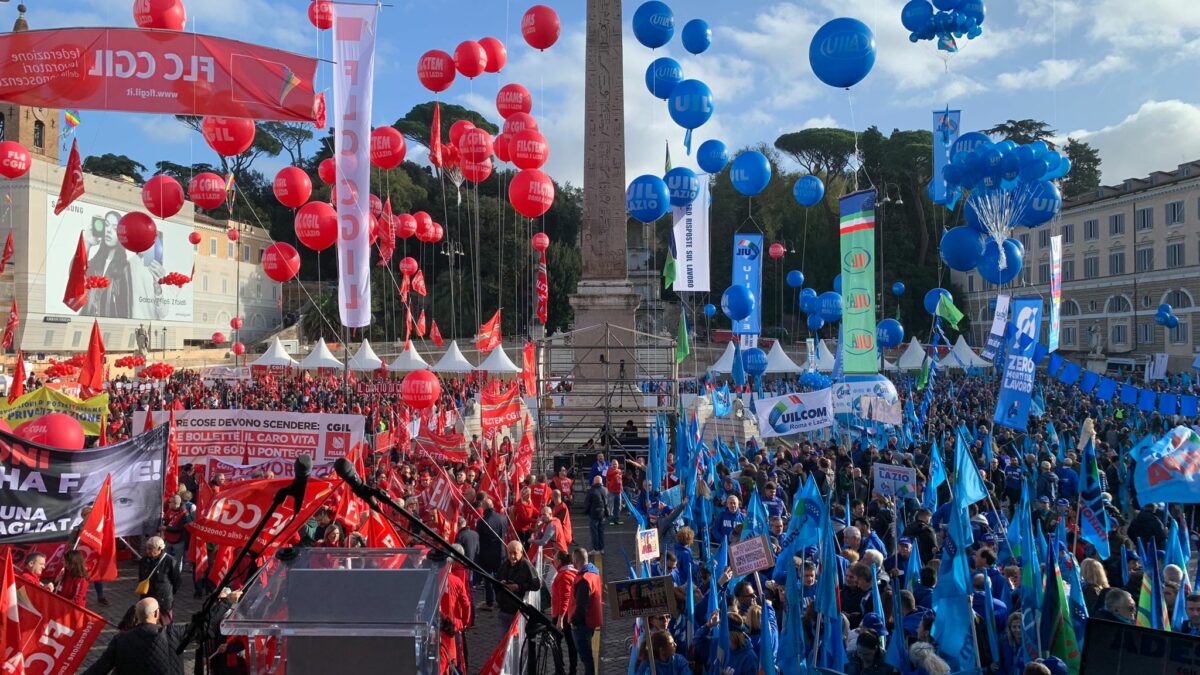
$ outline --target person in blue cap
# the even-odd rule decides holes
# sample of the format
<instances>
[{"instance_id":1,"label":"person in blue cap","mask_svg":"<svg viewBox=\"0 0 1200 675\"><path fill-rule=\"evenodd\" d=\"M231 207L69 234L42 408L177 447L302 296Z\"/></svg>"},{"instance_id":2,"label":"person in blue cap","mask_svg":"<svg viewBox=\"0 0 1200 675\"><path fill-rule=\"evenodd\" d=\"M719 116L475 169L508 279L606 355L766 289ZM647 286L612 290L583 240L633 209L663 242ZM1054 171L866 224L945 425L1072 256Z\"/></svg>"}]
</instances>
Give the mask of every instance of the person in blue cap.
<instances>
[{"instance_id":1,"label":"person in blue cap","mask_svg":"<svg viewBox=\"0 0 1200 675\"><path fill-rule=\"evenodd\" d=\"M883 568L893 579L897 579L903 588L905 584L905 574L912 551L912 539L909 537L900 537L898 541L896 553L884 560Z\"/></svg>"}]
</instances>

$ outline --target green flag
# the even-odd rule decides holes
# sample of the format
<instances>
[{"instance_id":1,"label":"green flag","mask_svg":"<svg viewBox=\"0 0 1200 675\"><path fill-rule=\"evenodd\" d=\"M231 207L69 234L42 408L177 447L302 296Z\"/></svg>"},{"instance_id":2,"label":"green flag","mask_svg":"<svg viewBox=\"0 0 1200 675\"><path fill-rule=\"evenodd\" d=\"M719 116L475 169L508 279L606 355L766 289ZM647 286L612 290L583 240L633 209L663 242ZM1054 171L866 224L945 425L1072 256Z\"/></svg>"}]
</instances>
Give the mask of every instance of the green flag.
<instances>
[{"instance_id":1,"label":"green flag","mask_svg":"<svg viewBox=\"0 0 1200 675\"><path fill-rule=\"evenodd\" d=\"M686 312L681 308L678 331L675 359L677 363L681 363L687 358L690 353L690 346L687 329Z\"/></svg>"},{"instance_id":2,"label":"green flag","mask_svg":"<svg viewBox=\"0 0 1200 675\"><path fill-rule=\"evenodd\" d=\"M943 293L940 297L936 312L936 315L947 321L954 329L958 330L958 325L964 315L953 303L948 294Z\"/></svg>"},{"instance_id":3,"label":"green flag","mask_svg":"<svg viewBox=\"0 0 1200 675\"><path fill-rule=\"evenodd\" d=\"M664 288L670 288L676 280L677 276L677 266L676 261L669 248L668 248L666 261L665 261L662 274L663 274Z\"/></svg>"},{"instance_id":4,"label":"green flag","mask_svg":"<svg viewBox=\"0 0 1200 675\"><path fill-rule=\"evenodd\" d=\"M922 391L928 382L930 369L930 359L927 357L922 365L920 373L916 383L916 388Z\"/></svg>"}]
</instances>

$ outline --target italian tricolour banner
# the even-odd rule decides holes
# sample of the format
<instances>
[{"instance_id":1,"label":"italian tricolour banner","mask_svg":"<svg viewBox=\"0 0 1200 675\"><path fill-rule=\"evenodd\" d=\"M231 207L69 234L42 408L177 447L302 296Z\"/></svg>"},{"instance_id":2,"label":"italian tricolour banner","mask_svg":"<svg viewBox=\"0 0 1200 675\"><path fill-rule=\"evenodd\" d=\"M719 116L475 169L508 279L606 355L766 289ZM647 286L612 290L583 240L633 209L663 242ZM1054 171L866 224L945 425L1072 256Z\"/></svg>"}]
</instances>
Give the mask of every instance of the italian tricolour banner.
<instances>
[{"instance_id":1,"label":"italian tricolour banner","mask_svg":"<svg viewBox=\"0 0 1200 675\"><path fill-rule=\"evenodd\" d=\"M843 197L840 201L840 223L842 298L843 305L841 338L839 347L844 374L877 374L879 366L875 337L876 333L874 242L875 236L875 207L876 194L875 190L866 190Z\"/></svg>"}]
</instances>

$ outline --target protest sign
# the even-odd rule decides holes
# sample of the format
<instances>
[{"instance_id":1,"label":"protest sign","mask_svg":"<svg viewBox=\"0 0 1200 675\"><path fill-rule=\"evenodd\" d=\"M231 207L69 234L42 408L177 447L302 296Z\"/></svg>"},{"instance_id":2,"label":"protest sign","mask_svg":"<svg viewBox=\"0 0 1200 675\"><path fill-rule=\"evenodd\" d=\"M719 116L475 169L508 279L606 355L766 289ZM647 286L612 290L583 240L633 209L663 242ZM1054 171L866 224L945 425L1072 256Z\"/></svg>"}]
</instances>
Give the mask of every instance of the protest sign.
<instances>
[{"instance_id":1,"label":"protest sign","mask_svg":"<svg viewBox=\"0 0 1200 675\"><path fill-rule=\"evenodd\" d=\"M768 539L765 535L760 535L738 542L729 544L729 560L735 576L744 576L757 571L774 567L775 561Z\"/></svg>"},{"instance_id":2,"label":"protest sign","mask_svg":"<svg viewBox=\"0 0 1200 675\"><path fill-rule=\"evenodd\" d=\"M888 497L911 498L916 496L916 470L911 467L875 463L872 468L873 491Z\"/></svg>"},{"instance_id":3,"label":"protest sign","mask_svg":"<svg viewBox=\"0 0 1200 675\"><path fill-rule=\"evenodd\" d=\"M610 617L615 620L630 617L640 617L657 614L675 614L676 610L675 603L674 586L670 576L661 576L648 578L622 580L610 582L606 585L609 597Z\"/></svg>"},{"instance_id":4,"label":"protest sign","mask_svg":"<svg viewBox=\"0 0 1200 675\"><path fill-rule=\"evenodd\" d=\"M645 563L659 558L660 554L658 533L656 529L637 530L637 557L639 563Z\"/></svg>"}]
</instances>

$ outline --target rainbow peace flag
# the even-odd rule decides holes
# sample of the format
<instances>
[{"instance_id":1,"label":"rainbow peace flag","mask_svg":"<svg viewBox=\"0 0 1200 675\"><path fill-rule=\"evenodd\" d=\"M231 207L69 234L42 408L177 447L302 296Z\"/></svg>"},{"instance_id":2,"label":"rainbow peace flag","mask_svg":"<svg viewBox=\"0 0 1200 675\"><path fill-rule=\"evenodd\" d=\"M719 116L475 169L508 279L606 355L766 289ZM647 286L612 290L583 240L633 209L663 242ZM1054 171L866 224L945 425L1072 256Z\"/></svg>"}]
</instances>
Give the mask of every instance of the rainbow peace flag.
<instances>
[{"instance_id":1,"label":"rainbow peace flag","mask_svg":"<svg viewBox=\"0 0 1200 675\"><path fill-rule=\"evenodd\" d=\"M282 76L283 83L281 89L279 100L281 106L290 92L302 83L300 78L289 68L285 66Z\"/></svg>"},{"instance_id":2,"label":"rainbow peace flag","mask_svg":"<svg viewBox=\"0 0 1200 675\"><path fill-rule=\"evenodd\" d=\"M227 193L233 191L235 187L235 180L234 176L231 172L227 174L225 181L225 189Z\"/></svg>"},{"instance_id":3,"label":"rainbow peace flag","mask_svg":"<svg viewBox=\"0 0 1200 675\"><path fill-rule=\"evenodd\" d=\"M78 110L72 109L66 109L64 112L65 122L69 128L73 128L77 126L81 123L81 119Z\"/></svg>"}]
</instances>

